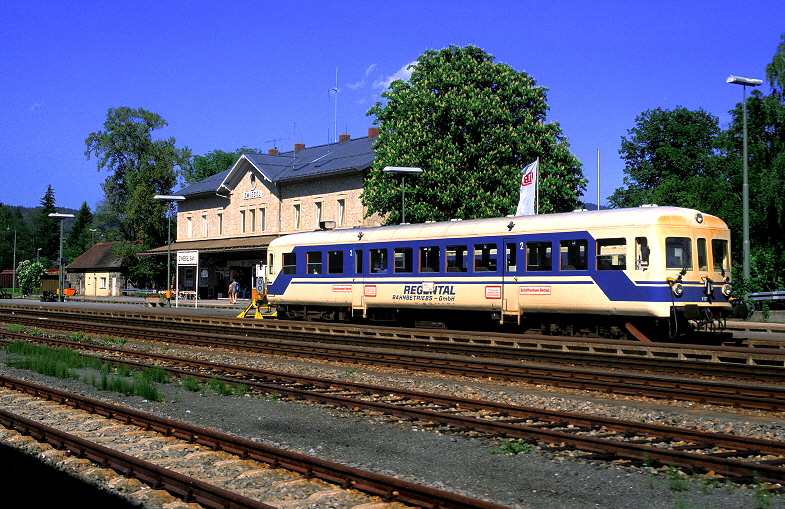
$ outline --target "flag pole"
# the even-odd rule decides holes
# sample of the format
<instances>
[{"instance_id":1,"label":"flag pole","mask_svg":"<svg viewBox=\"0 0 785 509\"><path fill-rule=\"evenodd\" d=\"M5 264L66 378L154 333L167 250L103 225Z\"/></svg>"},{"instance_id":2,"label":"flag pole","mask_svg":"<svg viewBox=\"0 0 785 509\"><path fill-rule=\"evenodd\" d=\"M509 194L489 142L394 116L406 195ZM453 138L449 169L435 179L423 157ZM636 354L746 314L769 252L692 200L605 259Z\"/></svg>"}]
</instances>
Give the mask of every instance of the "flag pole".
<instances>
[{"instance_id":1,"label":"flag pole","mask_svg":"<svg viewBox=\"0 0 785 509\"><path fill-rule=\"evenodd\" d=\"M536 160L536 165L537 173L535 177L535 215L538 215L539 211L539 156Z\"/></svg>"}]
</instances>

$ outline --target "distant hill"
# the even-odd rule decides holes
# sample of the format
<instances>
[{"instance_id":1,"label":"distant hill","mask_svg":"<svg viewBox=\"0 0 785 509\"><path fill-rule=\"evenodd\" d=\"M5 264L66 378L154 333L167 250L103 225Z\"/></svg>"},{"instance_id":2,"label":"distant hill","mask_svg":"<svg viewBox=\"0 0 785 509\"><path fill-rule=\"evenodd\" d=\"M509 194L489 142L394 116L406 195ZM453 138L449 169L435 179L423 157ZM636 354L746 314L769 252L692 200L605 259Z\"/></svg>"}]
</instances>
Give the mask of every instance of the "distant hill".
<instances>
[{"instance_id":1,"label":"distant hill","mask_svg":"<svg viewBox=\"0 0 785 509\"><path fill-rule=\"evenodd\" d=\"M1 204L13 210L20 210L23 218L28 225L33 225L33 218L42 208L41 206L35 207L13 206L15 205ZM58 207L56 206L58 213L63 213L77 215L79 209L73 209ZM71 218L64 220L64 228L67 232L73 223L75 218Z\"/></svg>"}]
</instances>

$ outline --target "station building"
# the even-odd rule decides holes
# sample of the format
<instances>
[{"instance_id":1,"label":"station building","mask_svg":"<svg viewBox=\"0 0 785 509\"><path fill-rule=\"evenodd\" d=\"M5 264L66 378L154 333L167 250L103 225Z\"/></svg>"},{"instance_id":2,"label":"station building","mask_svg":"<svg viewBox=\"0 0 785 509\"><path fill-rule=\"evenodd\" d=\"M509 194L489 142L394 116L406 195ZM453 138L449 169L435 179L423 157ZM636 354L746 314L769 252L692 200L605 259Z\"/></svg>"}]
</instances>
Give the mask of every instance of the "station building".
<instances>
[{"instance_id":1,"label":"station building","mask_svg":"<svg viewBox=\"0 0 785 509\"><path fill-rule=\"evenodd\" d=\"M277 148L270 149L267 154L244 153L230 169L175 192L186 199L177 203L176 237L171 245L172 261L192 253L196 258L192 264L178 267L176 280L180 290L197 293L200 299L226 297L228 284L234 279L241 285L241 298L250 296L254 281L254 267L264 262L270 241L282 235L326 228L344 228L380 226L383 219L376 215L366 218L366 209L360 199L365 177L374 160L373 144L378 134L378 128L370 128L366 137L354 139L343 133L338 142L309 148L298 142L290 152L279 152ZM166 256L169 248L165 245L143 253L147 255Z\"/></svg>"}]
</instances>

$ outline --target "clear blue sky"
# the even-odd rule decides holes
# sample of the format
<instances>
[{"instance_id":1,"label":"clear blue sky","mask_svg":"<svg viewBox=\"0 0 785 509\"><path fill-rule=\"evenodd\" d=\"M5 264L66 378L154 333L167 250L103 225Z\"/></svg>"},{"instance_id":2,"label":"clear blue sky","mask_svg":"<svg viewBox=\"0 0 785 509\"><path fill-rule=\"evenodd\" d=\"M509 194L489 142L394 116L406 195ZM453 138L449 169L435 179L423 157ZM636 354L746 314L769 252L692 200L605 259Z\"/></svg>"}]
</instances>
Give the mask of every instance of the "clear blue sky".
<instances>
[{"instance_id":1,"label":"clear blue sky","mask_svg":"<svg viewBox=\"0 0 785 509\"><path fill-rule=\"evenodd\" d=\"M597 201L597 152L601 155L601 200L622 184L623 168L617 149L638 115L651 108L701 108L728 124L729 112L742 98L742 87L724 83L729 74L763 79L785 28L785 4L782 0L714 1L405 1L385 2L361 1L300 2L112 1L0 0L0 203L36 207L51 183L58 207L78 208L86 201L93 211L104 195L100 185L109 173L97 171L96 158L86 159L84 138L102 128L109 107L143 108L160 115L170 124L157 135L176 138L177 147L189 146L196 155L242 147L292 149L293 144L320 145L334 139L334 127L355 137L365 136L373 120L364 114L379 98L385 84L425 50L474 44L517 70L526 71L548 90L549 120L558 122L590 181L584 200Z\"/></svg>"}]
</instances>

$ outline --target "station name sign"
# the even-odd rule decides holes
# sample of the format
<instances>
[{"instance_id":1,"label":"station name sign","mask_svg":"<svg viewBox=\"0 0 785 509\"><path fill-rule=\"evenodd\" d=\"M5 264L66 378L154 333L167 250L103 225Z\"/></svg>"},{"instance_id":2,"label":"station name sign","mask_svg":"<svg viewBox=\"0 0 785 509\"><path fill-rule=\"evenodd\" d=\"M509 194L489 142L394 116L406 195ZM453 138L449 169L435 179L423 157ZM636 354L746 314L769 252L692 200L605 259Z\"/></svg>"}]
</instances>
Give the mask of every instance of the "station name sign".
<instances>
[{"instance_id":1,"label":"station name sign","mask_svg":"<svg viewBox=\"0 0 785 509\"><path fill-rule=\"evenodd\" d=\"M177 266L198 266L198 250L191 250L187 251L177 251Z\"/></svg>"},{"instance_id":2,"label":"station name sign","mask_svg":"<svg viewBox=\"0 0 785 509\"><path fill-rule=\"evenodd\" d=\"M245 200L257 198L262 198L263 196L263 190L253 190L251 191L247 191L243 193L243 199Z\"/></svg>"}]
</instances>

